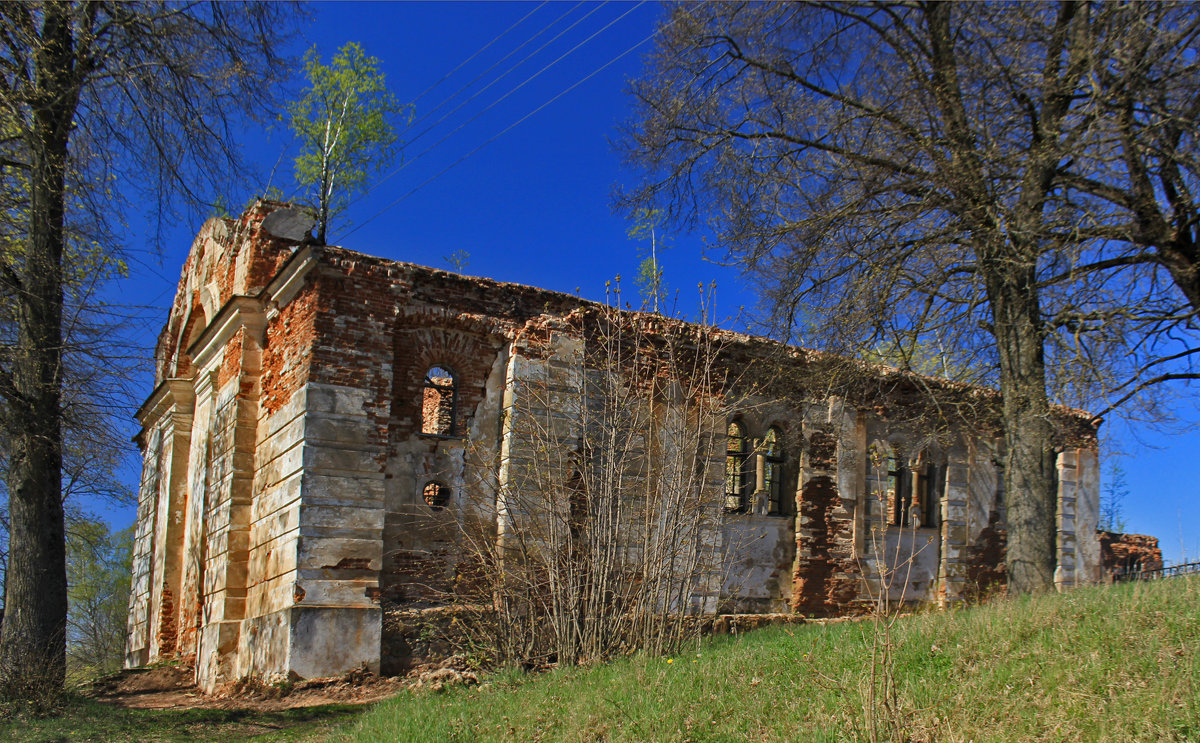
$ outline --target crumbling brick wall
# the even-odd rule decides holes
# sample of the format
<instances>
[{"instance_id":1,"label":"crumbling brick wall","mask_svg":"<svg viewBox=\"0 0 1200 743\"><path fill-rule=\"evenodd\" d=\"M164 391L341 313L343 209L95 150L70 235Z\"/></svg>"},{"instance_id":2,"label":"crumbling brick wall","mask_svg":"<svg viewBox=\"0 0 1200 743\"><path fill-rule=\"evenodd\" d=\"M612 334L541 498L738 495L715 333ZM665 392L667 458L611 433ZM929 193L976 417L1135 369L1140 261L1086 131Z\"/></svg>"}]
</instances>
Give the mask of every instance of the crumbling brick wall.
<instances>
[{"instance_id":1,"label":"crumbling brick wall","mask_svg":"<svg viewBox=\"0 0 1200 743\"><path fill-rule=\"evenodd\" d=\"M1162 554L1157 538L1145 535L1116 533L1105 531L1099 531L1103 575L1107 581L1125 573L1156 570L1163 568Z\"/></svg>"},{"instance_id":2,"label":"crumbling brick wall","mask_svg":"<svg viewBox=\"0 0 1200 743\"><path fill-rule=\"evenodd\" d=\"M222 654L218 673L313 673L345 662L378 662L389 642L383 606L416 612L444 600L463 581L479 581L459 544L469 518L495 536L502 449L521 455L509 418L524 405L551 420L563 445L578 446L580 389L611 374L595 368L570 370L570 351L597 341L603 308L569 295L446 272L270 235L263 223L277 206L262 201L238 219L210 221L192 246L157 353L156 393L141 415L147 478L139 495L139 530L131 620L130 662L153 660L155 648L194 651L206 616L220 616L227 624L201 649ZM865 545L869 528L896 529L868 510L865 441L898 436L900 420L918 421L901 435L923 442L918 388L941 385L986 413L996 393L862 367L864 383L833 398L812 374L830 356L654 315L633 314L643 328L639 364L662 364L667 337L684 338L687 355L713 342L719 353L708 393L747 401L741 415L752 440L753 506L721 513L723 452L714 452L702 474L715 504L698 540L706 550L727 551L720 576L704 575L704 606L838 615L859 608L868 594L863 565L876 558ZM960 596L963 583L1001 567L1003 523L987 523L995 491L974 483L995 467L944 451L931 471L944 478L944 523L919 535L931 544L915 588L922 598ZM766 461L758 443L770 427L780 431L787 457L781 467L787 506L767 511ZM652 393L652 415L673 416L666 375L653 372L638 382ZM520 399L520 384L540 376L561 387L533 405ZM425 377L434 366L453 373L453 406L442 389L427 390ZM977 431L948 433L956 452L981 435ZM225 587L224 612L199 603L218 596L205 581ZM1091 425L1078 416L1080 446L1094 446ZM666 450L675 445L659 432L643 443ZM173 561L188 566L183 579L166 579ZM426 503L421 491L437 483L437 500Z\"/></svg>"}]
</instances>

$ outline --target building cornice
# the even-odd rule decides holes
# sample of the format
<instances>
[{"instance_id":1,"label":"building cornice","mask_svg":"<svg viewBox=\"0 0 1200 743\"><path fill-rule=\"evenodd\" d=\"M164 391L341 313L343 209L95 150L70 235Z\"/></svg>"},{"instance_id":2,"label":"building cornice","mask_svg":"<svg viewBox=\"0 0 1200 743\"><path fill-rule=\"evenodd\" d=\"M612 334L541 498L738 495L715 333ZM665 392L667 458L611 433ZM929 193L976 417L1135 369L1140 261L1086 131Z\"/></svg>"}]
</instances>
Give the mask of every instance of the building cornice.
<instances>
[{"instance_id":1,"label":"building cornice","mask_svg":"<svg viewBox=\"0 0 1200 743\"><path fill-rule=\"evenodd\" d=\"M305 244L293 253L259 295L263 306L273 310L286 306L301 290L308 275L320 260L320 247Z\"/></svg>"},{"instance_id":2,"label":"building cornice","mask_svg":"<svg viewBox=\"0 0 1200 743\"><path fill-rule=\"evenodd\" d=\"M228 341L239 329L246 328L257 341L261 342L265 328L265 317L260 300L256 297L244 295L234 295L224 305L196 340L187 350L197 370L203 370L211 364Z\"/></svg>"},{"instance_id":3,"label":"building cornice","mask_svg":"<svg viewBox=\"0 0 1200 743\"><path fill-rule=\"evenodd\" d=\"M144 429L150 428L169 412L190 415L193 409L195 397L191 378L168 378L158 385L134 415Z\"/></svg>"}]
</instances>

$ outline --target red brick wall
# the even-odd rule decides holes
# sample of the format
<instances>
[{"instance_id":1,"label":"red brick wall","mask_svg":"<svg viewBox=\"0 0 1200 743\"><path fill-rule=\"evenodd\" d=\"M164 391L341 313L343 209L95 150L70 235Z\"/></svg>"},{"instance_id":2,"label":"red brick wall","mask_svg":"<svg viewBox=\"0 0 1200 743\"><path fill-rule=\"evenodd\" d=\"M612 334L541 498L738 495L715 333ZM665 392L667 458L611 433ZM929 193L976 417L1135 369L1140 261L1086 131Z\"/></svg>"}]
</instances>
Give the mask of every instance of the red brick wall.
<instances>
[{"instance_id":1,"label":"red brick wall","mask_svg":"<svg viewBox=\"0 0 1200 743\"><path fill-rule=\"evenodd\" d=\"M315 335L315 321L317 302L317 290L311 285L307 285L269 321L262 356L261 395L260 404L267 415L276 412L291 399L294 394L307 383L309 375L309 354Z\"/></svg>"},{"instance_id":2,"label":"red brick wall","mask_svg":"<svg viewBox=\"0 0 1200 743\"><path fill-rule=\"evenodd\" d=\"M156 343L156 385L169 376L176 374L178 355L187 350L178 347L182 323L202 315L200 293L208 283L214 283L218 290L214 310L219 309L235 294L255 294L271 279L293 251L295 243L275 238L261 230L261 223L268 214L284 205L275 202L259 201L239 218L221 220L226 234L219 244L206 249L215 251L214 255L201 257L195 246L182 267L180 281L168 320ZM236 269L239 254L248 263L244 286L236 286ZM202 247L211 232L202 232L196 242ZM197 274L207 266L211 266L211 273Z\"/></svg>"},{"instance_id":3,"label":"red brick wall","mask_svg":"<svg viewBox=\"0 0 1200 743\"><path fill-rule=\"evenodd\" d=\"M853 525L851 516L843 506L836 482L837 452L837 438L831 427L821 427L808 433L808 462L811 469L821 473L804 483L797 504L797 555L793 577L793 611L821 616L847 613L858 598L860 576L853 552Z\"/></svg>"},{"instance_id":4,"label":"red brick wall","mask_svg":"<svg viewBox=\"0 0 1200 743\"><path fill-rule=\"evenodd\" d=\"M1163 567L1162 555L1157 538L1145 535L1116 533L1099 530L1098 535L1100 540L1102 576L1111 577L1123 572L1135 570L1157 570Z\"/></svg>"}]
</instances>

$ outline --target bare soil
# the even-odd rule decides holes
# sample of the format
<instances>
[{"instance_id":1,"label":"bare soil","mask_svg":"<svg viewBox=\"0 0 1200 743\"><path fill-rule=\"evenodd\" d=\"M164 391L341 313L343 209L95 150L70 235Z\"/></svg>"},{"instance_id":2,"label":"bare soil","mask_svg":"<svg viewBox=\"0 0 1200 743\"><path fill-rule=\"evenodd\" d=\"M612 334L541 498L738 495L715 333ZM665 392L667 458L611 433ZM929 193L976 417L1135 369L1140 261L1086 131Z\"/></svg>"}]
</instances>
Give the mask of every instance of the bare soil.
<instances>
[{"instance_id":1,"label":"bare soil","mask_svg":"<svg viewBox=\"0 0 1200 743\"><path fill-rule=\"evenodd\" d=\"M418 666L403 677L379 677L363 667L335 677L298 680L272 684L249 678L223 685L212 694L204 694L195 686L193 666L186 664L163 664L137 669L129 669L96 681L88 695L99 702L129 709L238 709L268 712L326 705L369 704L394 696L404 691L439 691L447 686L478 684L478 678L461 657L454 656L437 663Z\"/></svg>"},{"instance_id":2,"label":"bare soil","mask_svg":"<svg viewBox=\"0 0 1200 743\"><path fill-rule=\"evenodd\" d=\"M224 685L210 695L202 693L193 683L193 669L186 665L157 665L146 668L125 670L96 682L89 695L99 702L129 709L246 709L260 711L272 711L333 704L367 704L393 696L415 684L413 679L380 677L363 670L355 670L338 677L269 684L248 679Z\"/></svg>"}]
</instances>

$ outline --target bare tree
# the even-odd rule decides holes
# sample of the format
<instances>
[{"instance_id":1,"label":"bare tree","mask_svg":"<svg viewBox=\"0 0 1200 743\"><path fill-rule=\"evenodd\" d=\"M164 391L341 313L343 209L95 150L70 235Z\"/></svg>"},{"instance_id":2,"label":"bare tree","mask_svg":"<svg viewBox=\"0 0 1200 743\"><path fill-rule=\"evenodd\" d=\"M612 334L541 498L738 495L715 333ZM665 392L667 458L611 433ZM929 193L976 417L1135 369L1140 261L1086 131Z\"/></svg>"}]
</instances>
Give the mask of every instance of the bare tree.
<instances>
[{"instance_id":1,"label":"bare tree","mask_svg":"<svg viewBox=\"0 0 1200 743\"><path fill-rule=\"evenodd\" d=\"M16 194L16 241L5 246L0 281L15 300L15 328L0 357L0 394L4 403L2 424L8 451L10 540L5 590L5 619L0 637L0 681L10 695L23 696L36 686L58 686L63 678L67 604L62 489L65 330L64 299L73 223L90 224L94 234L115 237L116 211L136 194L150 197L159 231L171 219L168 207L179 195L195 202L212 186L224 191L236 164L232 123L235 114L255 111L270 102L271 82L283 68L273 52L287 6L266 4L58 3L8 3L0 7L0 141L6 194Z\"/></svg>"},{"instance_id":2,"label":"bare tree","mask_svg":"<svg viewBox=\"0 0 1200 743\"><path fill-rule=\"evenodd\" d=\"M458 599L472 606L493 606L496 613L489 642L505 661L579 663L640 650L666 653L700 628L697 616L716 612L722 580L722 485L727 416L734 405L728 376L721 364L722 337L711 326L686 324L655 314L629 312L608 306L585 308L565 318L563 327L525 337L506 414L499 466L478 469L499 472L499 479L479 484L467 510L476 517L462 519L465 564L480 566L475 577L457 582Z\"/></svg>"},{"instance_id":3,"label":"bare tree","mask_svg":"<svg viewBox=\"0 0 1200 743\"><path fill-rule=\"evenodd\" d=\"M678 221L712 220L721 245L761 281L775 333L789 341L819 342L834 351L880 353L889 360L939 359L943 373L998 386L1002 394L1010 587L1019 592L1053 586L1056 504L1052 401L1093 405L1180 361L1171 378L1195 377L1185 363L1195 351L1195 309L1160 271L1168 261L1136 247L1148 238L1104 227L1122 221L1112 199L1098 198L1102 178L1137 185L1138 169L1120 150L1161 154L1160 140L1193 146L1198 76L1179 74L1195 63L1196 20L1188 7L1063 3L1036 4L913 3L713 4L675 6L644 77L632 86L639 111L625 141L630 160L647 174L641 188L627 197L630 206L665 206ZM1121 73L1134 36L1174 65L1168 78ZM1195 170L1161 165L1152 195L1174 205L1173 193L1193 187ZM1129 93L1123 105L1113 97L1118 88Z\"/></svg>"}]
</instances>

